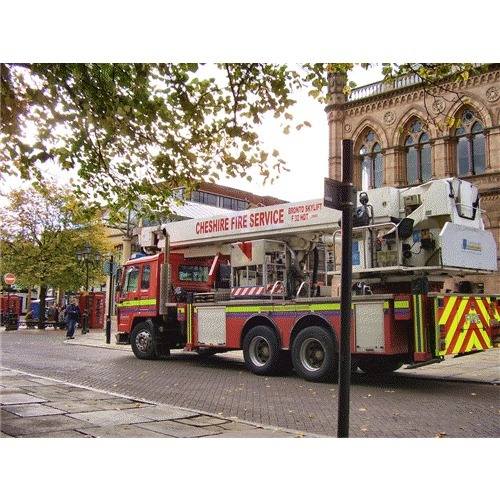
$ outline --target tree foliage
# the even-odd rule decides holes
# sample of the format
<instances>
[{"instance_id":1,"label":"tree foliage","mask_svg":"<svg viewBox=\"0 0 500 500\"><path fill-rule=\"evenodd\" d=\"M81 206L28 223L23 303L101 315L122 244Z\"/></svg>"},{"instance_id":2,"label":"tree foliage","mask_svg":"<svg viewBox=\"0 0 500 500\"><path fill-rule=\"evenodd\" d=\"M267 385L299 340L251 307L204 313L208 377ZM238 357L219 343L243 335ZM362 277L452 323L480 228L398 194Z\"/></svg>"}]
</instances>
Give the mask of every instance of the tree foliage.
<instances>
[{"instance_id":1,"label":"tree foliage","mask_svg":"<svg viewBox=\"0 0 500 500\"><path fill-rule=\"evenodd\" d=\"M42 164L52 161L64 169L78 172L76 194L97 204L105 202L110 209L135 208L139 199L142 208L162 206L175 188L181 186L191 188L202 179L217 182L222 176L251 178L254 169L266 180L273 181L287 166L276 149L266 151L258 127L267 115L279 121L283 133L311 125L306 121L297 123L292 114L295 92L304 87L312 98L326 103L327 72L346 72L353 68L353 63L336 64L316 63L298 65L249 63L208 65L192 64L1 64L1 108L2 120L0 162L1 174L18 174L25 179L41 178ZM404 75L417 74L428 88L454 72L457 78L467 78L478 68L469 64L386 64L381 65L387 83ZM349 82L344 91L349 92L355 84Z\"/></svg>"},{"instance_id":2,"label":"tree foliage","mask_svg":"<svg viewBox=\"0 0 500 500\"><path fill-rule=\"evenodd\" d=\"M76 253L88 244L95 253L103 253L108 250L103 227L99 221L90 219L81 210L75 197L67 191L53 186L42 187L39 191L32 189L12 191L9 196L9 206L0 211L2 225L0 229L1 273L10 272L15 274L19 285L27 287L38 286L60 288L67 290L77 290L85 284L86 274L84 267L77 259ZM101 266L95 265L89 268L89 282L104 283Z\"/></svg>"}]
</instances>

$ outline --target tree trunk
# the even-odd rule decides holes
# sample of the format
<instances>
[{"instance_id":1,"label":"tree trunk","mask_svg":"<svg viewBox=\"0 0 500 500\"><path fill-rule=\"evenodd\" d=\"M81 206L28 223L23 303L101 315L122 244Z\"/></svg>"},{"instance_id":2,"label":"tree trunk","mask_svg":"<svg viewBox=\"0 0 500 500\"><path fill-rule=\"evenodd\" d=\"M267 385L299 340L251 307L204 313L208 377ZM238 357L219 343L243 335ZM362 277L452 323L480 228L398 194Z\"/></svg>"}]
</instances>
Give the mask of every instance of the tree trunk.
<instances>
[{"instance_id":1,"label":"tree trunk","mask_svg":"<svg viewBox=\"0 0 500 500\"><path fill-rule=\"evenodd\" d=\"M47 286L45 285L41 285L40 288L40 311L38 323L38 328L41 329L45 329L45 308L46 302Z\"/></svg>"},{"instance_id":2,"label":"tree trunk","mask_svg":"<svg viewBox=\"0 0 500 500\"><path fill-rule=\"evenodd\" d=\"M32 296L32 287L30 286L28 286L27 303L26 305L27 313L31 310Z\"/></svg>"}]
</instances>

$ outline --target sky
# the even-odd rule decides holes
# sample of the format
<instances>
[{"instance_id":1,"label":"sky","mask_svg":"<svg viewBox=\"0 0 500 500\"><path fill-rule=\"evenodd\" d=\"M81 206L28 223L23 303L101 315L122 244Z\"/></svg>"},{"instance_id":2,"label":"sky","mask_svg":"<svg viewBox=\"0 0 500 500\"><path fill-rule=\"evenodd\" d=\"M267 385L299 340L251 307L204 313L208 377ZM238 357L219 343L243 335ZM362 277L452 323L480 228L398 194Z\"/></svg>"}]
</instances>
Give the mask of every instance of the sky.
<instances>
[{"instance_id":1,"label":"sky","mask_svg":"<svg viewBox=\"0 0 500 500\"><path fill-rule=\"evenodd\" d=\"M265 121L261 129L265 143L271 151L275 148L279 150L289 171L281 174L274 184L262 185L262 179L255 175L251 183L243 179L221 180L221 184L253 192L260 195L274 196L287 201L299 201L319 198L323 198L323 185L324 179L328 174L328 125L324 106L303 93L297 95L297 102L292 113L296 119L309 121L313 125L309 128L304 127L299 131L291 129L290 135L285 135L280 131L276 121L271 118ZM350 80L355 82L357 87L382 80L381 65L372 67L367 70L357 67L348 75Z\"/></svg>"}]
</instances>

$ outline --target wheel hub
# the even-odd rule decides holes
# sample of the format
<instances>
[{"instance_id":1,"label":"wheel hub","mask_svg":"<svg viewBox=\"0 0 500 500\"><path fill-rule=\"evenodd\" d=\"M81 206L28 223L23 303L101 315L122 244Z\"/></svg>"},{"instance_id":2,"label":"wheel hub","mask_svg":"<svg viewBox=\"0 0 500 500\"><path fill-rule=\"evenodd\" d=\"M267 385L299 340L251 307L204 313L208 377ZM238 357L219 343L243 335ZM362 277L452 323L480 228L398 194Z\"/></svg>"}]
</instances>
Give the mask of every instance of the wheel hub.
<instances>
[{"instance_id":1,"label":"wheel hub","mask_svg":"<svg viewBox=\"0 0 500 500\"><path fill-rule=\"evenodd\" d=\"M302 344L300 350L300 359L302 364L307 370L312 371L317 371L322 367L325 360L325 349L321 342L315 339L306 339Z\"/></svg>"},{"instance_id":2,"label":"wheel hub","mask_svg":"<svg viewBox=\"0 0 500 500\"><path fill-rule=\"evenodd\" d=\"M149 351L152 339L151 336L150 332L146 331L141 331L137 334L135 343L138 350L145 353Z\"/></svg>"},{"instance_id":3,"label":"wheel hub","mask_svg":"<svg viewBox=\"0 0 500 500\"><path fill-rule=\"evenodd\" d=\"M263 366L269 361L271 354L271 348L268 342L264 337L256 336L251 340L249 348L249 352L252 363L258 366Z\"/></svg>"}]
</instances>

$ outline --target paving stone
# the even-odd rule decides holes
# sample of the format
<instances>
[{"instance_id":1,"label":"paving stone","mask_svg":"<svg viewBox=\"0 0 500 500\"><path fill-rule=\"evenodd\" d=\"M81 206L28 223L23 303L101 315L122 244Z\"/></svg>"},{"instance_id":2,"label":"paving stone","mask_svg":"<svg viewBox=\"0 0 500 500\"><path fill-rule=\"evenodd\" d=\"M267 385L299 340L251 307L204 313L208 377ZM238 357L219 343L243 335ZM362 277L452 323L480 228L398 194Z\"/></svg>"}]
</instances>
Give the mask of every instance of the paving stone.
<instances>
[{"instance_id":1,"label":"paving stone","mask_svg":"<svg viewBox=\"0 0 500 500\"><path fill-rule=\"evenodd\" d=\"M64 412L58 409L43 405L44 404L24 404L22 405L10 405L6 407L7 411L12 413L21 417L27 417L62 414Z\"/></svg>"},{"instance_id":2,"label":"paving stone","mask_svg":"<svg viewBox=\"0 0 500 500\"><path fill-rule=\"evenodd\" d=\"M2 379L5 377L19 377L20 375L19 373L7 370L1 370L0 373L0 379Z\"/></svg>"},{"instance_id":3,"label":"paving stone","mask_svg":"<svg viewBox=\"0 0 500 500\"><path fill-rule=\"evenodd\" d=\"M79 432L76 430L67 430L65 431L57 431L51 432L39 433L24 435L19 436L19 438L92 438L93 436Z\"/></svg>"},{"instance_id":4,"label":"paving stone","mask_svg":"<svg viewBox=\"0 0 500 500\"><path fill-rule=\"evenodd\" d=\"M164 438L169 437L163 434L139 427L136 425L115 425L117 426L94 427L82 430L82 431L90 436L98 438Z\"/></svg>"},{"instance_id":5,"label":"paving stone","mask_svg":"<svg viewBox=\"0 0 500 500\"><path fill-rule=\"evenodd\" d=\"M50 399L48 398L60 398L66 396L67 392L57 387L49 386L44 386L40 385L38 386L34 386L26 387L24 390L28 393L34 396Z\"/></svg>"},{"instance_id":6,"label":"paving stone","mask_svg":"<svg viewBox=\"0 0 500 500\"><path fill-rule=\"evenodd\" d=\"M190 425L201 427L216 425L226 424L230 422L230 420L218 418L206 415L199 415L199 416L177 420L178 421Z\"/></svg>"},{"instance_id":7,"label":"paving stone","mask_svg":"<svg viewBox=\"0 0 500 500\"><path fill-rule=\"evenodd\" d=\"M77 390L71 390L66 393L68 398L68 399L87 400L87 399L92 400L105 400L110 398L111 395L95 391L83 389Z\"/></svg>"},{"instance_id":8,"label":"paving stone","mask_svg":"<svg viewBox=\"0 0 500 500\"><path fill-rule=\"evenodd\" d=\"M1 409L0 412L0 421L2 421L16 419L20 418L19 416L9 412L4 409ZM8 407L3 407L6 408Z\"/></svg>"},{"instance_id":9,"label":"paving stone","mask_svg":"<svg viewBox=\"0 0 500 500\"><path fill-rule=\"evenodd\" d=\"M140 402L129 399L123 398L115 398L107 400L99 400L95 402L103 409L121 409L144 408L148 408L154 406L154 405L147 403Z\"/></svg>"},{"instance_id":10,"label":"paving stone","mask_svg":"<svg viewBox=\"0 0 500 500\"><path fill-rule=\"evenodd\" d=\"M88 427L89 425L81 421L69 417L65 415L54 415L50 416L46 416L19 418L12 420L1 421L1 430L6 433L14 436L39 433L60 431Z\"/></svg>"},{"instance_id":11,"label":"paving stone","mask_svg":"<svg viewBox=\"0 0 500 500\"><path fill-rule=\"evenodd\" d=\"M29 395L22 392L14 392L9 394L0 394L0 403L3 405L13 405L27 403L37 403L44 402L47 400Z\"/></svg>"},{"instance_id":12,"label":"paving stone","mask_svg":"<svg viewBox=\"0 0 500 500\"><path fill-rule=\"evenodd\" d=\"M222 430L213 428L192 426L174 421L155 421L157 422L152 422L140 424L140 427L167 435L172 437L183 438L187 438L202 437L216 434L222 432Z\"/></svg>"},{"instance_id":13,"label":"paving stone","mask_svg":"<svg viewBox=\"0 0 500 500\"><path fill-rule=\"evenodd\" d=\"M45 398L48 401L75 400L87 400L85 399L93 400L109 398L109 395L104 395L100 393L89 390L80 390L82 389L74 390L69 386L42 386L36 387L34 386L26 389L29 393L39 397Z\"/></svg>"},{"instance_id":14,"label":"paving stone","mask_svg":"<svg viewBox=\"0 0 500 500\"><path fill-rule=\"evenodd\" d=\"M206 437L212 438L214 437L227 438L295 438L299 437L298 435L284 432L282 431L275 431L267 429L255 428L251 429L236 431L227 431L220 434Z\"/></svg>"},{"instance_id":15,"label":"paving stone","mask_svg":"<svg viewBox=\"0 0 500 500\"><path fill-rule=\"evenodd\" d=\"M26 392L24 391L19 388L15 388L9 387L11 388L4 388L0 389L0 395L11 394L16 394L22 393Z\"/></svg>"},{"instance_id":16,"label":"paving stone","mask_svg":"<svg viewBox=\"0 0 500 500\"><path fill-rule=\"evenodd\" d=\"M58 410L62 411L64 413L71 413L93 411L106 409L98 405L97 401L92 401L68 400L64 399L59 401L50 401L46 403L46 405Z\"/></svg>"},{"instance_id":17,"label":"paving stone","mask_svg":"<svg viewBox=\"0 0 500 500\"><path fill-rule=\"evenodd\" d=\"M87 422L95 426L108 426L124 424L130 424L153 421L152 419L147 417L130 413L130 410L105 410L102 411L71 413L71 417Z\"/></svg>"},{"instance_id":18,"label":"paving stone","mask_svg":"<svg viewBox=\"0 0 500 500\"><path fill-rule=\"evenodd\" d=\"M13 437L9 435L2 432L0 432L0 438L11 438Z\"/></svg>"},{"instance_id":19,"label":"paving stone","mask_svg":"<svg viewBox=\"0 0 500 500\"><path fill-rule=\"evenodd\" d=\"M7 388L11 388L15 387L16 388L20 388L26 386L40 385L30 380L26 377L21 378L15 377L10 377L3 380L2 381L2 385Z\"/></svg>"},{"instance_id":20,"label":"paving stone","mask_svg":"<svg viewBox=\"0 0 500 500\"><path fill-rule=\"evenodd\" d=\"M228 431L245 431L253 429L257 428L256 427L256 426L239 422L228 422L228 423L220 425L218 426L221 428Z\"/></svg>"},{"instance_id":21,"label":"paving stone","mask_svg":"<svg viewBox=\"0 0 500 500\"><path fill-rule=\"evenodd\" d=\"M135 414L135 415L148 417L152 420L168 420L181 419L186 417L193 416L197 415L197 413L192 411L184 410L172 406L164 405L154 406L127 410L127 413Z\"/></svg>"},{"instance_id":22,"label":"paving stone","mask_svg":"<svg viewBox=\"0 0 500 500\"><path fill-rule=\"evenodd\" d=\"M30 381L35 382L40 385L47 386L51 386L58 385L58 386L61 384L59 384L53 380L51 380L35 377L29 377L29 379Z\"/></svg>"}]
</instances>

